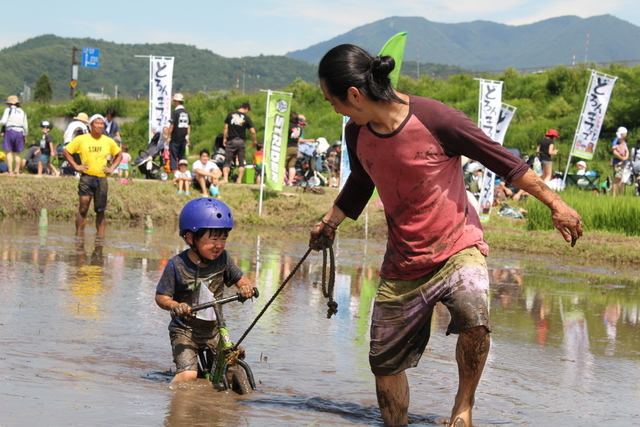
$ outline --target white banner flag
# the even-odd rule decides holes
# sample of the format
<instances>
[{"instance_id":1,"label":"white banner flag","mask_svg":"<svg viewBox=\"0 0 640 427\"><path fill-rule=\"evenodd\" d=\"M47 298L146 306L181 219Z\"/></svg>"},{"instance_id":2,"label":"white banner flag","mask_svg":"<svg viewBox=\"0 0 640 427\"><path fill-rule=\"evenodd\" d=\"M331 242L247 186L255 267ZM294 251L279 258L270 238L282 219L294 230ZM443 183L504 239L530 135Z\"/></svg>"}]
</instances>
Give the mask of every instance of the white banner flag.
<instances>
[{"instance_id":1,"label":"white banner flag","mask_svg":"<svg viewBox=\"0 0 640 427\"><path fill-rule=\"evenodd\" d=\"M614 85L617 79L617 77L599 73L594 70L591 75L591 78L588 90L586 94L581 115L575 135L570 158L572 156L590 160L593 158L600 132Z\"/></svg>"},{"instance_id":2,"label":"white banner flag","mask_svg":"<svg viewBox=\"0 0 640 427\"><path fill-rule=\"evenodd\" d=\"M168 123L171 117L172 80L174 60L173 57L152 57L150 59L150 94L149 125L150 137L156 132L161 132L164 126L169 126Z\"/></svg>"},{"instance_id":3,"label":"white banner flag","mask_svg":"<svg viewBox=\"0 0 640 427\"><path fill-rule=\"evenodd\" d=\"M502 86L503 82L487 80L482 79L480 83L479 116L479 126L486 135L493 140L502 143L504 132L500 132L499 123L502 101ZM483 184L481 188L480 199L481 213L486 214L490 213L494 197L494 189L495 173L486 168L483 180Z\"/></svg>"},{"instance_id":4,"label":"white banner flag","mask_svg":"<svg viewBox=\"0 0 640 427\"><path fill-rule=\"evenodd\" d=\"M496 138L494 140L504 146L504 138L507 130L512 119L516 112L517 108L507 104L503 103L500 111L497 125L496 130Z\"/></svg>"}]
</instances>

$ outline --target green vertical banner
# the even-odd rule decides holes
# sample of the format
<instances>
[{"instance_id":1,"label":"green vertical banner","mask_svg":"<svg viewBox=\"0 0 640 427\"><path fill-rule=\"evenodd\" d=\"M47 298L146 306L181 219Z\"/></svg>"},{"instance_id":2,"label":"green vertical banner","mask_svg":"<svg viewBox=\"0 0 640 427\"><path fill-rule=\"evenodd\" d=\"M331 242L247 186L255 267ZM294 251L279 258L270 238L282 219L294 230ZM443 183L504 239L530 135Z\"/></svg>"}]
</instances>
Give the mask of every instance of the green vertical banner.
<instances>
[{"instance_id":1,"label":"green vertical banner","mask_svg":"<svg viewBox=\"0 0 640 427\"><path fill-rule=\"evenodd\" d=\"M397 34L388 40L380 51L379 56L390 56L394 58L396 65L394 69L389 75L392 85L395 88L398 82L404 54L406 42L407 32L402 32Z\"/></svg>"},{"instance_id":2,"label":"green vertical banner","mask_svg":"<svg viewBox=\"0 0 640 427\"><path fill-rule=\"evenodd\" d=\"M264 143L265 154L263 162L265 180L264 181L267 187L277 191L282 191L284 180L287 138L289 129L289 118L291 107L292 93L288 93L268 91L265 126Z\"/></svg>"}]
</instances>

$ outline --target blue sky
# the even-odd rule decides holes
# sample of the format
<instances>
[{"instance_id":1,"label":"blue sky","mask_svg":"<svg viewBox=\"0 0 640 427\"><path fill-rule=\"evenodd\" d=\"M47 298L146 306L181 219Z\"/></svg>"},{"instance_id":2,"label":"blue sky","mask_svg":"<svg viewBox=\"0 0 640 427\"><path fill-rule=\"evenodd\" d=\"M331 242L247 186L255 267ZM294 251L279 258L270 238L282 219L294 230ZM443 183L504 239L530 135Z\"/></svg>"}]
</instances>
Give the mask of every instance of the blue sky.
<instances>
[{"instance_id":1,"label":"blue sky","mask_svg":"<svg viewBox=\"0 0 640 427\"><path fill-rule=\"evenodd\" d=\"M640 0L496 0L489 2L474 0L339 0L292 1L272 0L265 1L251 0L235 1L205 0L157 0L152 2L145 0L112 0L98 3L63 0L52 2L24 0L7 4L0 26L0 49L42 34L53 34L64 37L87 37L120 43L153 43L172 42L193 45L226 57L235 57L265 55L280 55L325 41L363 25L392 16L420 16L435 22L453 23L486 20L512 25L527 24L558 16L575 15L585 18L598 15L610 14L640 26ZM138 52L143 55L155 52Z\"/></svg>"}]
</instances>

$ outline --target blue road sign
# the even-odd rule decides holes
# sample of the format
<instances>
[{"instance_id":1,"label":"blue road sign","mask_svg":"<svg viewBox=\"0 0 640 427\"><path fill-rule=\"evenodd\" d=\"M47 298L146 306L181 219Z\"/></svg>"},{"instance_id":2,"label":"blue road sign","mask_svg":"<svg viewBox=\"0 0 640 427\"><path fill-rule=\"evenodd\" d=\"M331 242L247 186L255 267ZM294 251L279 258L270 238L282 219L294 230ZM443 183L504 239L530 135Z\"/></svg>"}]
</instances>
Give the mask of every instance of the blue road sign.
<instances>
[{"instance_id":1,"label":"blue road sign","mask_svg":"<svg viewBox=\"0 0 640 427\"><path fill-rule=\"evenodd\" d=\"M81 66L89 68L98 68L99 66L100 49L95 48L83 47L82 50Z\"/></svg>"}]
</instances>

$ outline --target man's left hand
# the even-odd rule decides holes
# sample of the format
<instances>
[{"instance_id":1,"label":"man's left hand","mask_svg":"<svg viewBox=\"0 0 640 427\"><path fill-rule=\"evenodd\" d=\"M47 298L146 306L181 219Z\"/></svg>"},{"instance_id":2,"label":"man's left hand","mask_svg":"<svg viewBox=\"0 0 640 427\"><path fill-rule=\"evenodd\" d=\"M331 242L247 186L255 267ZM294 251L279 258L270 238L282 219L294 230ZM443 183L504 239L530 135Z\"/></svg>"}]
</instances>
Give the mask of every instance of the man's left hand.
<instances>
[{"instance_id":1,"label":"man's left hand","mask_svg":"<svg viewBox=\"0 0 640 427\"><path fill-rule=\"evenodd\" d=\"M558 229L566 241L571 243L571 246L574 247L576 242L583 234L583 225L581 216L572 208L565 203L563 201L561 205L558 209L554 209L552 213L552 218L555 228Z\"/></svg>"}]
</instances>

